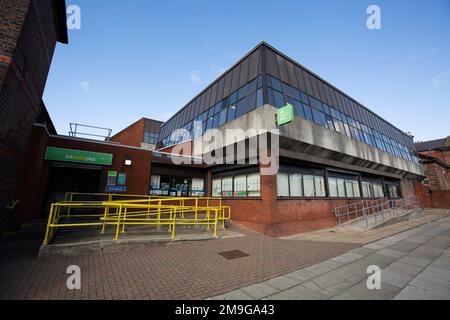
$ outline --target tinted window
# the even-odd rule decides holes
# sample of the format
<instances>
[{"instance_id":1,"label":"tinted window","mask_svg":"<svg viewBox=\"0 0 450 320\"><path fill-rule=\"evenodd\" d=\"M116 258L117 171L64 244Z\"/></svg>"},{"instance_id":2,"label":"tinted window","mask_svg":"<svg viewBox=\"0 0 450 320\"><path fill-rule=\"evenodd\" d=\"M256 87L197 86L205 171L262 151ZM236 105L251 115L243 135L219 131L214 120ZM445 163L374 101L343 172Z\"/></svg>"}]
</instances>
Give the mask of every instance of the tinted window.
<instances>
[{"instance_id":1,"label":"tinted window","mask_svg":"<svg viewBox=\"0 0 450 320\"><path fill-rule=\"evenodd\" d=\"M326 124L325 114L324 113L319 111L315 109L312 109L315 123L316 123L324 127L328 126Z\"/></svg>"},{"instance_id":2,"label":"tinted window","mask_svg":"<svg viewBox=\"0 0 450 320\"><path fill-rule=\"evenodd\" d=\"M323 108L323 107L322 103L316 99L315 99L311 97L309 97L310 102L310 106L321 111L325 110Z\"/></svg>"},{"instance_id":3,"label":"tinted window","mask_svg":"<svg viewBox=\"0 0 450 320\"><path fill-rule=\"evenodd\" d=\"M256 107L264 106L263 105L263 92L261 87L259 90L258 88L257 94Z\"/></svg>"},{"instance_id":4,"label":"tinted window","mask_svg":"<svg viewBox=\"0 0 450 320\"><path fill-rule=\"evenodd\" d=\"M301 100L300 91L295 88L292 87L288 85L283 83L284 92L285 94L298 100Z\"/></svg>"},{"instance_id":5,"label":"tinted window","mask_svg":"<svg viewBox=\"0 0 450 320\"><path fill-rule=\"evenodd\" d=\"M240 99L244 97L249 94L249 93L254 91L256 88L256 79L255 79L240 89L238 91L238 99Z\"/></svg>"},{"instance_id":6,"label":"tinted window","mask_svg":"<svg viewBox=\"0 0 450 320\"><path fill-rule=\"evenodd\" d=\"M309 99L307 95L305 93L301 92L301 98L302 102L308 104L308 105L310 104Z\"/></svg>"},{"instance_id":7,"label":"tinted window","mask_svg":"<svg viewBox=\"0 0 450 320\"><path fill-rule=\"evenodd\" d=\"M255 108L255 93L251 94L237 103L236 115L236 119L237 118L244 114L249 112L250 111Z\"/></svg>"},{"instance_id":8,"label":"tinted window","mask_svg":"<svg viewBox=\"0 0 450 320\"><path fill-rule=\"evenodd\" d=\"M305 118L304 112L303 110L302 103L290 97L286 97L286 101L293 106L295 115L299 117Z\"/></svg>"},{"instance_id":9,"label":"tinted window","mask_svg":"<svg viewBox=\"0 0 450 320\"><path fill-rule=\"evenodd\" d=\"M267 84L268 86L277 90L281 92L282 92L282 86L281 81L280 81L277 79L270 76L267 76Z\"/></svg>"},{"instance_id":10,"label":"tinted window","mask_svg":"<svg viewBox=\"0 0 450 320\"><path fill-rule=\"evenodd\" d=\"M305 116L307 120L313 122L313 118L311 108L309 106L305 105L303 105L305 113Z\"/></svg>"},{"instance_id":11,"label":"tinted window","mask_svg":"<svg viewBox=\"0 0 450 320\"><path fill-rule=\"evenodd\" d=\"M227 122L229 122L235 119L236 107L236 105L233 105L229 107L227 117Z\"/></svg>"},{"instance_id":12,"label":"tinted window","mask_svg":"<svg viewBox=\"0 0 450 320\"><path fill-rule=\"evenodd\" d=\"M279 108L285 106L285 103L283 95L277 91L270 89L268 89L268 103L273 106Z\"/></svg>"},{"instance_id":13,"label":"tinted window","mask_svg":"<svg viewBox=\"0 0 450 320\"><path fill-rule=\"evenodd\" d=\"M221 111L219 118L219 126L220 126L226 123L227 119L227 109L225 109Z\"/></svg>"}]
</instances>

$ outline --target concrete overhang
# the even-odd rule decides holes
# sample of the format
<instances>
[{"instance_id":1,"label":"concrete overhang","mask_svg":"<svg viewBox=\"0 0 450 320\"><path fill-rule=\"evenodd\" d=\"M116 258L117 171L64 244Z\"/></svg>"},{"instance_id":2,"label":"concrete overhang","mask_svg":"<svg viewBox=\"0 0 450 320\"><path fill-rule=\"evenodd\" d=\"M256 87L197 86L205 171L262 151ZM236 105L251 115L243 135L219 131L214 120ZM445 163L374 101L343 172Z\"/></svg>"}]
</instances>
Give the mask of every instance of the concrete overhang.
<instances>
[{"instance_id":1,"label":"concrete overhang","mask_svg":"<svg viewBox=\"0 0 450 320\"><path fill-rule=\"evenodd\" d=\"M317 163L375 174L397 177L420 178L425 176L422 166L393 155L350 138L345 135L323 127L299 117L295 117L293 122L279 127L275 124L275 116L278 109L269 105L264 105L218 128L223 132L229 129L252 129L259 134L275 129L279 129L279 136L280 156L288 158ZM256 133L251 133L244 138L251 138Z\"/></svg>"}]
</instances>

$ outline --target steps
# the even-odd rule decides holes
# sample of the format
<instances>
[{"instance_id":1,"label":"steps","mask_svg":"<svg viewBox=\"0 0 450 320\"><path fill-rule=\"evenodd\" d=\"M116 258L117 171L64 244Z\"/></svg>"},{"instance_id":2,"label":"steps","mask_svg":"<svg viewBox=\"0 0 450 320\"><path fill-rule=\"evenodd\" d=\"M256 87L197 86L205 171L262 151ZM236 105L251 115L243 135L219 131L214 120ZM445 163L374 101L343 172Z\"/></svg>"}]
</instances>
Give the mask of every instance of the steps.
<instances>
[{"instance_id":1,"label":"steps","mask_svg":"<svg viewBox=\"0 0 450 320\"><path fill-rule=\"evenodd\" d=\"M4 231L2 239L7 240L40 240L44 238L47 221L42 219L35 219L37 220L32 220L26 223L23 223L19 229L16 230Z\"/></svg>"}]
</instances>

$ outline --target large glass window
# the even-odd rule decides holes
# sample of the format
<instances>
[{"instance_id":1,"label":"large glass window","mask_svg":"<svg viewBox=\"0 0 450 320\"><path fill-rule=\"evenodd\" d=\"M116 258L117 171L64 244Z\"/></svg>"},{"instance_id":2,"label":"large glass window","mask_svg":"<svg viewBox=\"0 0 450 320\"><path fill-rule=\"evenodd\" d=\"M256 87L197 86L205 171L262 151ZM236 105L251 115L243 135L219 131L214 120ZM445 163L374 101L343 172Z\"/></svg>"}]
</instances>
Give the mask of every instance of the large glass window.
<instances>
[{"instance_id":1,"label":"large glass window","mask_svg":"<svg viewBox=\"0 0 450 320\"><path fill-rule=\"evenodd\" d=\"M288 173L284 173L280 172L277 175L277 192L278 196L283 197L288 197L289 195L289 180Z\"/></svg>"},{"instance_id":2,"label":"large glass window","mask_svg":"<svg viewBox=\"0 0 450 320\"><path fill-rule=\"evenodd\" d=\"M298 173L293 173L289 174L289 182L290 196L303 196L303 190L302 175Z\"/></svg>"},{"instance_id":3,"label":"large glass window","mask_svg":"<svg viewBox=\"0 0 450 320\"><path fill-rule=\"evenodd\" d=\"M304 189L304 196L307 197L314 197L315 195L314 180L314 176L312 175L303 175Z\"/></svg>"},{"instance_id":4,"label":"large glass window","mask_svg":"<svg viewBox=\"0 0 450 320\"><path fill-rule=\"evenodd\" d=\"M358 178L357 176L346 175L329 172L328 182L330 197L336 197L349 198L360 197L360 194Z\"/></svg>"},{"instance_id":5,"label":"large glass window","mask_svg":"<svg viewBox=\"0 0 450 320\"><path fill-rule=\"evenodd\" d=\"M242 174L234 176L231 175L223 177L213 178L212 185L212 196L217 197L219 196L224 197L249 197L260 196L260 176L258 172L254 173L248 174Z\"/></svg>"},{"instance_id":6,"label":"large glass window","mask_svg":"<svg viewBox=\"0 0 450 320\"><path fill-rule=\"evenodd\" d=\"M283 94L277 91L272 89L268 89L268 103L273 106L278 108L282 107L286 105Z\"/></svg>"}]
</instances>

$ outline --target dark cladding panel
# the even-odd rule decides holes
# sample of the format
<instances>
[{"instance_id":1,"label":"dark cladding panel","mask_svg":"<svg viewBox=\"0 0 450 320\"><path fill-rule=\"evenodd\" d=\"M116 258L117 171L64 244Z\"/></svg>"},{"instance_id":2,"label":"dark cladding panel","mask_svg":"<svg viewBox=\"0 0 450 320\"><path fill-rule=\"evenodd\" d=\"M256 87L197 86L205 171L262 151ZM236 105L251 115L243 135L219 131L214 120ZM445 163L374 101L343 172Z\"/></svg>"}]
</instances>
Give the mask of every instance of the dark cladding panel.
<instances>
[{"instance_id":1,"label":"dark cladding panel","mask_svg":"<svg viewBox=\"0 0 450 320\"><path fill-rule=\"evenodd\" d=\"M240 67L239 84L238 88L239 88L245 85L248 81L248 71L249 67L248 66L249 62L249 58L246 58L241 62Z\"/></svg>"},{"instance_id":2,"label":"dark cladding panel","mask_svg":"<svg viewBox=\"0 0 450 320\"><path fill-rule=\"evenodd\" d=\"M309 73L302 69L302 75L305 83L306 91L307 94L315 96L314 95L314 94L311 83L309 76Z\"/></svg>"},{"instance_id":3,"label":"dark cladding panel","mask_svg":"<svg viewBox=\"0 0 450 320\"><path fill-rule=\"evenodd\" d=\"M284 60L286 61L286 65L288 77L289 81L288 82L291 86L296 87L298 87L298 83L297 82L295 73L294 64L288 60Z\"/></svg>"},{"instance_id":4,"label":"dark cladding panel","mask_svg":"<svg viewBox=\"0 0 450 320\"><path fill-rule=\"evenodd\" d=\"M259 66L261 62L260 56L261 54L261 48L259 49L250 55L249 60L249 80L251 80L258 76L261 68Z\"/></svg>"},{"instance_id":5,"label":"dark cladding panel","mask_svg":"<svg viewBox=\"0 0 450 320\"><path fill-rule=\"evenodd\" d=\"M240 65L237 65L234 69L233 67L232 74L231 91L232 92L236 91L239 87L239 79L240 69Z\"/></svg>"},{"instance_id":6,"label":"dark cladding panel","mask_svg":"<svg viewBox=\"0 0 450 320\"><path fill-rule=\"evenodd\" d=\"M210 88L211 92L210 104L213 105L220 99L217 99L217 92L218 82L217 82Z\"/></svg>"},{"instance_id":7,"label":"dark cladding panel","mask_svg":"<svg viewBox=\"0 0 450 320\"><path fill-rule=\"evenodd\" d=\"M331 91L330 87L329 86L325 84L324 87L325 92L326 96L328 102L326 103L330 106L333 106L333 102L330 91Z\"/></svg>"},{"instance_id":8,"label":"dark cladding panel","mask_svg":"<svg viewBox=\"0 0 450 320\"><path fill-rule=\"evenodd\" d=\"M218 84L216 96L216 99L219 101L223 99L224 98L223 94L225 79L223 76L219 81Z\"/></svg>"},{"instance_id":9,"label":"dark cladding panel","mask_svg":"<svg viewBox=\"0 0 450 320\"><path fill-rule=\"evenodd\" d=\"M307 91L304 78L303 77L302 70L300 67L296 66L294 66L294 68L298 85L298 87L301 91L305 92Z\"/></svg>"},{"instance_id":10,"label":"dark cladding panel","mask_svg":"<svg viewBox=\"0 0 450 320\"><path fill-rule=\"evenodd\" d=\"M289 83L289 78L287 72L286 62L285 58L277 54L276 56L277 60L277 62L280 74L280 78L283 82L288 83Z\"/></svg>"},{"instance_id":11,"label":"dark cladding panel","mask_svg":"<svg viewBox=\"0 0 450 320\"><path fill-rule=\"evenodd\" d=\"M225 76L224 80L224 84L223 97L225 97L231 94L231 89L230 91L231 85L232 74L230 70Z\"/></svg>"},{"instance_id":12,"label":"dark cladding panel","mask_svg":"<svg viewBox=\"0 0 450 320\"><path fill-rule=\"evenodd\" d=\"M265 50L266 66L267 73L268 73L275 77L279 79L280 77L278 69L278 65L276 55L272 50Z\"/></svg>"},{"instance_id":13,"label":"dark cladding panel","mask_svg":"<svg viewBox=\"0 0 450 320\"><path fill-rule=\"evenodd\" d=\"M318 85L321 98L322 101L328 104L329 104L327 96L325 91L325 87L322 81L320 80L318 80Z\"/></svg>"},{"instance_id":14,"label":"dark cladding panel","mask_svg":"<svg viewBox=\"0 0 450 320\"><path fill-rule=\"evenodd\" d=\"M212 105L211 100L211 88L209 89L204 93L206 93L205 102L206 108L208 108Z\"/></svg>"},{"instance_id":15,"label":"dark cladding panel","mask_svg":"<svg viewBox=\"0 0 450 320\"><path fill-rule=\"evenodd\" d=\"M207 108L207 106L205 104L205 98L206 94L204 93L199 97L200 105L200 113L204 112Z\"/></svg>"}]
</instances>

